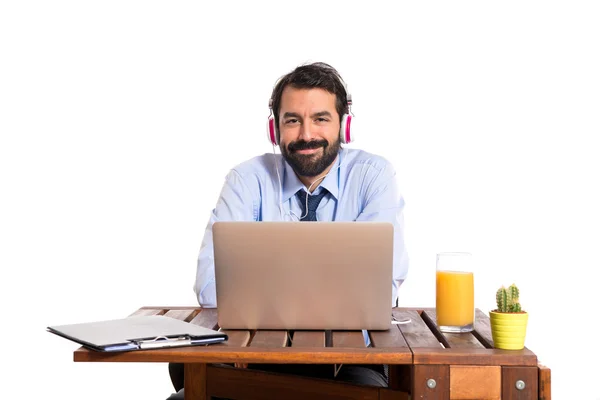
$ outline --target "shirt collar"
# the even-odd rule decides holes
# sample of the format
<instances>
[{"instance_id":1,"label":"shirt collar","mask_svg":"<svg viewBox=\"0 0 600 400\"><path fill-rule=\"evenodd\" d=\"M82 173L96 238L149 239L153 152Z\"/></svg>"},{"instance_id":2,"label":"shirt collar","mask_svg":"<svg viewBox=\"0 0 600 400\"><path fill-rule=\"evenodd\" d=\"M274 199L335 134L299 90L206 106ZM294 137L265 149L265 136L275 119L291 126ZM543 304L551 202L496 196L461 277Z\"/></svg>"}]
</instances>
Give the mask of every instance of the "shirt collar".
<instances>
[{"instance_id":1,"label":"shirt collar","mask_svg":"<svg viewBox=\"0 0 600 400\"><path fill-rule=\"evenodd\" d=\"M305 188L304 184L299 179L290 165L284 160L285 169L284 169L282 189L282 202L286 202L300 190ZM334 198L338 199L339 189L339 167L341 160L341 151L340 151L330 171L317 188L322 187L328 190Z\"/></svg>"}]
</instances>

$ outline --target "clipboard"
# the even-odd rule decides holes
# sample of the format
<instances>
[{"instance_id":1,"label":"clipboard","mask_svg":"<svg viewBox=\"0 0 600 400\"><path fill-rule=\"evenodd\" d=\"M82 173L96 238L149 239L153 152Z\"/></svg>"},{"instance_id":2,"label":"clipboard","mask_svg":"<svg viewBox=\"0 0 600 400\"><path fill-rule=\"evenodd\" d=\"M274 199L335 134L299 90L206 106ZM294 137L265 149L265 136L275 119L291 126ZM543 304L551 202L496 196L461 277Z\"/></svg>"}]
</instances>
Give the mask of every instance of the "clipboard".
<instances>
[{"instance_id":1,"label":"clipboard","mask_svg":"<svg viewBox=\"0 0 600 400\"><path fill-rule=\"evenodd\" d=\"M165 316L135 316L121 319L74 324L54 326L47 327L47 331L80 344L94 350L104 352L115 352L176 347L201 345L224 342L228 339L227 334Z\"/></svg>"}]
</instances>

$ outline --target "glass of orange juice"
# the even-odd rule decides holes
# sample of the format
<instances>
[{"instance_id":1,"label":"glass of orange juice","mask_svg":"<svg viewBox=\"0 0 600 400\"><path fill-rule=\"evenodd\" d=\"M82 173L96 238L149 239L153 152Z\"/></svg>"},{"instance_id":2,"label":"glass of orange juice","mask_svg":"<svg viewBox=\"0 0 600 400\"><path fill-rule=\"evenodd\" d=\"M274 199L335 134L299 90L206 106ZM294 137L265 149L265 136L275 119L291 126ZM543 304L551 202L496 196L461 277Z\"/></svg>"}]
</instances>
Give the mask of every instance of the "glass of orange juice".
<instances>
[{"instance_id":1,"label":"glass of orange juice","mask_svg":"<svg viewBox=\"0 0 600 400\"><path fill-rule=\"evenodd\" d=\"M472 265L472 257L470 253L464 253L453 252L449 253L438 253L436 263L436 311L437 325L441 331L454 333L469 332L473 331L475 309L474 304L474 279Z\"/></svg>"}]
</instances>

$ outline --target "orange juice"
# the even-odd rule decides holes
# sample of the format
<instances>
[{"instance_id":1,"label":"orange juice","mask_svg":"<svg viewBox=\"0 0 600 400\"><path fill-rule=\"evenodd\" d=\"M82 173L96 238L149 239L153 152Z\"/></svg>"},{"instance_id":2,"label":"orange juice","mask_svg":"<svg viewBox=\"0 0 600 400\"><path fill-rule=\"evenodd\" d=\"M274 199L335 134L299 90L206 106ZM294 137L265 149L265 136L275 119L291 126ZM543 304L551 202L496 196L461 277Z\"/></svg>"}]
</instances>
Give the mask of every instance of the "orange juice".
<instances>
[{"instance_id":1,"label":"orange juice","mask_svg":"<svg viewBox=\"0 0 600 400\"><path fill-rule=\"evenodd\" d=\"M436 275L436 302L437 326L460 327L473 324L474 320L474 281L472 272L446 271L437 270Z\"/></svg>"}]
</instances>

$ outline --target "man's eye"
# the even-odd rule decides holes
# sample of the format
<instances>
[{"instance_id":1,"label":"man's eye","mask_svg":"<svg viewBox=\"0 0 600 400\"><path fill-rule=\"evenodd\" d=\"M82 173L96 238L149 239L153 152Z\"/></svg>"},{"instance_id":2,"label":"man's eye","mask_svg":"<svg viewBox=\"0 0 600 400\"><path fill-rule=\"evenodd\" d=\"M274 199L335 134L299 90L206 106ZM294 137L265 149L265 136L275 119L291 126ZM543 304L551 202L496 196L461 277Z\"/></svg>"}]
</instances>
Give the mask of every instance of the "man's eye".
<instances>
[{"instance_id":1,"label":"man's eye","mask_svg":"<svg viewBox=\"0 0 600 400\"><path fill-rule=\"evenodd\" d=\"M316 119L318 120L316 121L321 122L326 122L330 121L326 118L321 117Z\"/></svg>"},{"instance_id":2,"label":"man's eye","mask_svg":"<svg viewBox=\"0 0 600 400\"><path fill-rule=\"evenodd\" d=\"M298 120L296 119L287 119L286 121L285 119L285 124L293 124L298 122Z\"/></svg>"}]
</instances>

